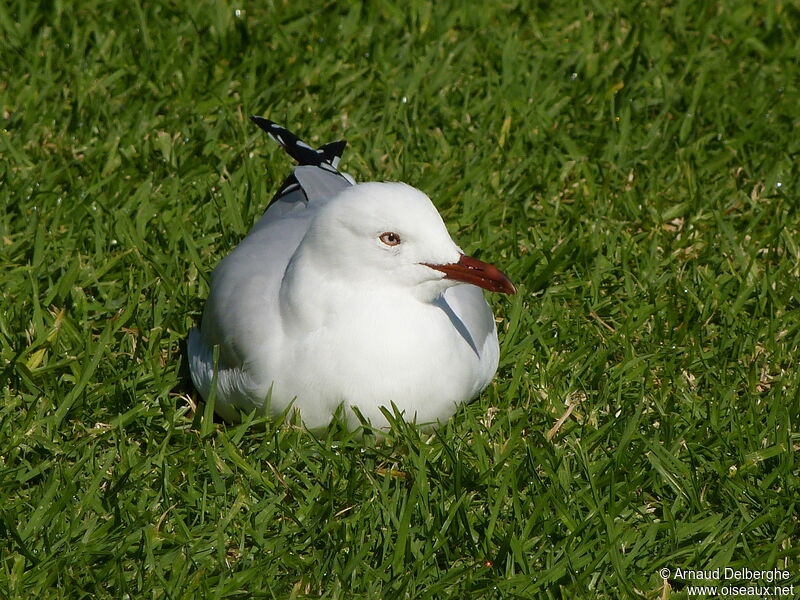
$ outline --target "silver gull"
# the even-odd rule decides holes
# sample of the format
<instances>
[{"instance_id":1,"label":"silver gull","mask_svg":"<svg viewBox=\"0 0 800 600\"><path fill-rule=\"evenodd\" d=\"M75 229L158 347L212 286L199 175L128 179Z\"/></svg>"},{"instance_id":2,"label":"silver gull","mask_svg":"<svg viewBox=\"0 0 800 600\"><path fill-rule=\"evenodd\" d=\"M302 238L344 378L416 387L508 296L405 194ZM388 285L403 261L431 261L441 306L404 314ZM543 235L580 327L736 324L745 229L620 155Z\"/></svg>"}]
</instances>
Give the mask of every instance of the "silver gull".
<instances>
[{"instance_id":1,"label":"silver gull","mask_svg":"<svg viewBox=\"0 0 800 600\"><path fill-rule=\"evenodd\" d=\"M380 408L395 405L405 419L423 425L446 421L460 404L475 398L490 382L498 366L499 349L494 317L480 289L515 294L513 283L496 267L465 255L452 240L439 213L425 193L403 183L357 183L337 169L345 141L329 143L316 150L284 128L262 117L251 117L299 163L244 240L213 271L210 293L200 327L191 330L187 346L192 382L208 401L216 369L215 411L224 419L235 423L241 412L278 415L290 406L298 410L305 425L312 429L326 426L341 404L350 429L360 425L353 406L376 428L389 426Z\"/></svg>"}]
</instances>

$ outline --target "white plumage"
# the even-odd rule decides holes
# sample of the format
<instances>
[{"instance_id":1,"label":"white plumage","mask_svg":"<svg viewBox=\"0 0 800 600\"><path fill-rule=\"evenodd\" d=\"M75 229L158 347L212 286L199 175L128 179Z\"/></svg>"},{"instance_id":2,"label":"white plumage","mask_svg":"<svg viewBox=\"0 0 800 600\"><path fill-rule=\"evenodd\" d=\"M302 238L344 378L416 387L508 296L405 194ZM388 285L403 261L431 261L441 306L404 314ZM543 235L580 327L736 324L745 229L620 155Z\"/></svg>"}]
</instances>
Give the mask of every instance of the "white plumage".
<instances>
[{"instance_id":1,"label":"white plumage","mask_svg":"<svg viewBox=\"0 0 800 600\"><path fill-rule=\"evenodd\" d=\"M216 267L201 327L190 331L188 349L191 377L203 397L208 399L214 372L213 347L219 345L215 411L226 420L237 421L240 412L264 411L280 414L292 403L309 429L327 425L341 403L351 429L360 424L350 407L354 406L378 428L388 425L379 407L395 404L406 419L425 425L450 418L458 405L475 397L491 381L498 364L499 348L493 315L478 286L513 294L513 284L495 267L465 256L451 238L430 199L420 191L402 183L354 183L335 169L344 142L328 144L316 152L288 131L263 118L253 119L301 162L266 211L240 245Z\"/></svg>"}]
</instances>

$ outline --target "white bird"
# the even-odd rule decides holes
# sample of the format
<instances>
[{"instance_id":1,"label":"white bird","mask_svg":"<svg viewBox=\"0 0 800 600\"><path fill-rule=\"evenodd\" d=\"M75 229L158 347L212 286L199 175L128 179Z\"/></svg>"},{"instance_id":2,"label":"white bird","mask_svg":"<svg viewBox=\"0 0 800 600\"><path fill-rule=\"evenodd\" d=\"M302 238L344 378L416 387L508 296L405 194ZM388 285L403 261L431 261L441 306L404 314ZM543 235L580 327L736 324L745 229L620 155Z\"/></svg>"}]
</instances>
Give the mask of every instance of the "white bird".
<instances>
[{"instance_id":1,"label":"white bird","mask_svg":"<svg viewBox=\"0 0 800 600\"><path fill-rule=\"evenodd\" d=\"M426 194L403 183L357 183L336 169L346 141L332 142L315 151L289 131L262 117L251 118L300 163L277 193L264 214L237 248L216 267L200 328L189 332L188 351L192 382L208 401L216 369L215 410L224 420L239 421L240 412L279 415L292 405L309 429L327 426L341 404L350 429L361 424L351 407L355 407L376 428L389 426L379 407L397 407L405 420L427 425L447 420L460 404L475 398L490 382L498 366L499 348L494 318L480 288L510 294L516 291L510 280L495 267L468 256L453 242L440 215ZM219 346L216 368L214 346Z\"/></svg>"}]
</instances>

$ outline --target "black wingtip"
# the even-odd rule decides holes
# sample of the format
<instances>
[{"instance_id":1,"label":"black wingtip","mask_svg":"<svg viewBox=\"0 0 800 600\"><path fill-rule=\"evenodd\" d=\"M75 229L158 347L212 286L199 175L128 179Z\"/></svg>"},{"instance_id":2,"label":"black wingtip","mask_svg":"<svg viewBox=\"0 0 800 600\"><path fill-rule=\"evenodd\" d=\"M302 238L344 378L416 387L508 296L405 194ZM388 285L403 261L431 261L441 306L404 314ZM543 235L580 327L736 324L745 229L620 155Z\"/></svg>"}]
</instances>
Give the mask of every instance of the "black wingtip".
<instances>
[{"instance_id":1,"label":"black wingtip","mask_svg":"<svg viewBox=\"0 0 800 600\"><path fill-rule=\"evenodd\" d=\"M272 121L263 117L253 115L249 117L251 121L257 125L263 130L268 133L270 133L270 129L277 124Z\"/></svg>"},{"instance_id":2,"label":"black wingtip","mask_svg":"<svg viewBox=\"0 0 800 600\"><path fill-rule=\"evenodd\" d=\"M324 145L319 148L326 156L330 158L329 162L333 162L334 158L340 158L345 150L347 144L346 140L336 140L338 141L331 142Z\"/></svg>"},{"instance_id":3,"label":"black wingtip","mask_svg":"<svg viewBox=\"0 0 800 600\"><path fill-rule=\"evenodd\" d=\"M270 120L260 116L250 116L251 120L269 135L273 139L282 146L285 151L301 165L312 165L317 166L326 163L336 168L346 145L346 141L342 140L326 144L315 150L296 135L284 127Z\"/></svg>"}]
</instances>

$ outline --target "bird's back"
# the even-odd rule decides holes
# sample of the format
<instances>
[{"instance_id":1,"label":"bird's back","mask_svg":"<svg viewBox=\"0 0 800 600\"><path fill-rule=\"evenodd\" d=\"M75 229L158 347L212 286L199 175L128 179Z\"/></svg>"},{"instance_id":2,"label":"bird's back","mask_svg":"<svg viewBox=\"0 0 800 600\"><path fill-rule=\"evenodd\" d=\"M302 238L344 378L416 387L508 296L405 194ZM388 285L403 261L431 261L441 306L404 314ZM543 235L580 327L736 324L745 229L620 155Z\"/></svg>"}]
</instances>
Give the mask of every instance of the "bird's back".
<instances>
[{"instance_id":1,"label":"bird's back","mask_svg":"<svg viewBox=\"0 0 800 600\"><path fill-rule=\"evenodd\" d=\"M354 183L350 177L338 172L336 167L345 145L344 141L333 142L315 150L284 128L266 119L253 117L253 121L263 129L300 163L292 172L269 203L265 212L241 243L218 265L212 275L211 289L200 328L189 332L188 353L192 379L204 398L208 398L214 371L213 347L219 346L217 411L226 419L234 420L238 417L235 407L245 410L252 401L252 394L262 394L262 385L247 367L253 356L272 356L279 354L282 335L278 296L283 275L290 260L304 236L314 212L338 193Z\"/></svg>"}]
</instances>

